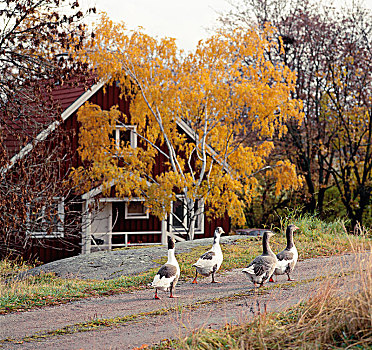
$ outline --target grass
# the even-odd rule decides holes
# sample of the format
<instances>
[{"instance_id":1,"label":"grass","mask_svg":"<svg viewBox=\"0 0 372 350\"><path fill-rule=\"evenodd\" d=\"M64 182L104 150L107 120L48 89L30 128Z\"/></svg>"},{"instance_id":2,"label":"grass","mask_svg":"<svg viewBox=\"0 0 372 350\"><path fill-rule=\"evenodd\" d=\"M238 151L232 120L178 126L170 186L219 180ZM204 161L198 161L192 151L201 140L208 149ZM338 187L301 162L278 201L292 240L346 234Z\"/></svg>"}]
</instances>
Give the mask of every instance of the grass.
<instances>
[{"instance_id":1,"label":"grass","mask_svg":"<svg viewBox=\"0 0 372 350\"><path fill-rule=\"evenodd\" d=\"M17 264L13 263L8 260L2 260L0 264L0 314L59 304L90 297L95 297L123 293L145 288L152 280L157 268L135 276L124 276L110 280L89 280L67 279L57 277L51 273L47 273L22 279L12 278L20 272L32 267L22 262ZM346 233L344 222L340 221L335 223L326 224L313 217L293 217L290 221L300 227L300 233L296 234L295 241L301 259L340 254L352 251L354 246L363 249L368 249L370 231L366 231L366 235L360 236L350 235ZM221 272L244 267L256 256L262 253L261 239L243 238L229 244L223 244L224 261L221 267ZM181 281L188 281L193 278L195 271L192 265L202 253L206 251L207 247L200 246L187 253L176 255L181 269ZM281 251L285 245L285 222L283 222L283 230L271 239L271 246L274 251ZM164 250L164 256L159 262L163 264L166 260L166 250Z\"/></svg>"},{"instance_id":2,"label":"grass","mask_svg":"<svg viewBox=\"0 0 372 350\"><path fill-rule=\"evenodd\" d=\"M49 305L54 305L90 297L97 297L107 295L117 294L140 289L151 281L151 272L130 277L124 276L116 279L103 281L97 280L84 280L59 278L51 273L42 273L41 275L29 277L21 280L14 279L7 283L1 277L0 282L0 314L16 311L23 311Z\"/></svg>"},{"instance_id":3,"label":"grass","mask_svg":"<svg viewBox=\"0 0 372 350\"><path fill-rule=\"evenodd\" d=\"M350 280L348 285L360 287L354 293L346 294L343 289L328 280L319 290L316 295L306 302L279 313L266 313L258 304L253 312L254 318L252 322L235 326L227 325L222 329L217 330L201 329L193 332L191 336L173 341L166 341L152 348L157 350L176 349L229 349L233 350L250 349L372 349L372 257L370 254L369 261L361 262L357 273Z\"/></svg>"}]
</instances>

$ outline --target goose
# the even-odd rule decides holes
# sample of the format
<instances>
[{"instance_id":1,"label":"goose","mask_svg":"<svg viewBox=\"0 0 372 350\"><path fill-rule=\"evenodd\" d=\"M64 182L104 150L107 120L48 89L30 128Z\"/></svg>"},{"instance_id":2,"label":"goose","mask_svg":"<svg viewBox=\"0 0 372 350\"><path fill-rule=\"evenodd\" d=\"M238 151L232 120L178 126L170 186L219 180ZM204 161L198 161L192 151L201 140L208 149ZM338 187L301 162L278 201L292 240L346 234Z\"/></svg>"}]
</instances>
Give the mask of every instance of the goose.
<instances>
[{"instance_id":1,"label":"goose","mask_svg":"<svg viewBox=\"0 0 372 350\"><path fill-rule=\"evenodd\" d=\"M294 244L293 239L293 235L296 230L300 228L292 224L288 226L286 232L287 244L286 248L282 251L276 255L278 260L277 266L274 271L274 275L280 275L287 274L288 278L288 281L293 281L289 274L293 271L298 259L298 252ZM273 276L271 276L269 281L274 282Z\"/></svg>"},{"instance_id":2,"label":"goose","mask_svg":"<svg viewBox=\"0 0 372 350\"><path fill-rule=\"evenodd\" d=\"M247 267L242 270L242 272L247 274L250 279L254 284L255 288L257 284L260 284L261 288L263 284L273 273L277 263L277 259L275 254L272 251L269 244L269 239L275 234L270 231L264 231L263 236L262 242L263 248L263 254L255 258Z\"/></svg>"},{"instance_id":3,"label":"goose","mask_svg":"<svg viewBox=\"0 0 372 350\"><path fill-rule=\"evenodd\" d=\"M168 259L166 263L162 266L154 277L153 281L151 286L155 288L155 299L160 299L157 294L158 290L166 291L170 290L170 298L176 298L173 292L178 281L180 274L180 268L175 256L175 238L168 236Z\"/></svg>"},{"instance_id":4,"label":"goose","mask_svg":"<svg viewBox=\"0 0 372 350\"><path fill-rule=\"evenodd\" d=\"M219 243L221 235L224 233L222 227L217 227L214 232L214 241L211 249L202 255L195 264L191 265L196 268L196 274L194 279L192 283L197 285L197 279L198 273L206 277L212 275L212 279L211 283L220 283L215 280L214 275L219 269L221 265L223 260L223 256L221 248Z\"/></svg>"}]
</instances>

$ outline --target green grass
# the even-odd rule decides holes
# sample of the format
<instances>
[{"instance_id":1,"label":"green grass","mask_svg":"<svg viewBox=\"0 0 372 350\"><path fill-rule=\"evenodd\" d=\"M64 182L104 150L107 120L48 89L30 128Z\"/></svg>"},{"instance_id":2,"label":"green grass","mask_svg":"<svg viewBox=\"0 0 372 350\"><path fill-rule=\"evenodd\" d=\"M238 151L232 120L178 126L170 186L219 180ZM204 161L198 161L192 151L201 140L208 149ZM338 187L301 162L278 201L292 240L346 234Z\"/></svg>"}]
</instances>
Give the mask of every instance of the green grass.
<instances>
[{"instance_id":1,"label":"green grass","mask_svg":"<svg viewBox=\"0 0 372 350\"><path fill-rule=\"evenodd\" d=\"M145 288L152 280L158 268L133 276L124 276L110 280L84 280L59 278L50 273L41 274L40 276L30 277L20 280L12 279L16 274L31 267L23 263L16 264L4 259L0 264L0 314L59 304L85 298L123 293ZM325 224L318 220L311 217L301 217L293 218L291 222L300 227L300 232L295 237L295 242L301 259L340 254L352 251L356 248L369 249L369 235L361 236L348 235L345 230L343 222ZM256 256L262 253L261 239L243 237L235 242L222 245L224 260L220 272L231 270L235 268L243 268ZM190 281L194 276L196 270L191 266L208 247L200 246L189 252L176 255L181 269L180 281ZM281 251L285 245L284 229L270 240L273 251ZM159 262L166 263L166 248L164 248L164 256Z\"/></svg>"}]
</instances>

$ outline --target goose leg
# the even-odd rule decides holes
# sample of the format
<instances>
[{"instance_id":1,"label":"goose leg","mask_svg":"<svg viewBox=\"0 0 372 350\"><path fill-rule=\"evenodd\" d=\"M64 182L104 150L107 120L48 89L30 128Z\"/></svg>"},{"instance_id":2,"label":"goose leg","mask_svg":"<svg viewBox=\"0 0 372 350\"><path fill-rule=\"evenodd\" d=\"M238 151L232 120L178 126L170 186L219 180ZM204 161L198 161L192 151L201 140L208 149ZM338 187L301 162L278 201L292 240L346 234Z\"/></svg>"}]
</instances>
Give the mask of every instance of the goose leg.
<instances>
[{"instance_id":1,"label":"goose leg","mask_svg":"<svg viewBox=\"0 0 372 350\"><path fill-rule=\"evenodd\" d=\"M214 273L212 273L212 279L211 283L222 283L220 282L215 280L214 277Z\"/></svg>"},{"instance_id":2,"label":"goose leg","mask_svg":"<svg viewBox=\"0 0 372 350\"><path fill-rule=\"evenodd\" d=\"M197 277L198 273L196 269L196 274L194 280L192 282L193 284L197 284L198 282L197 281Z\"/></svg>"},{"instance_id":3,"label":"goose leg","mask_svg":"<svg viewBox=\"0 0 372 350\"><path fill-rule=\"evenodd\" d=\"M170 287L170 294L169 298L178 298L178 296L173 295L173 291L174 285L173 282Z\"/></svg>"},{"instance_id":4,"label":"goose leg","mask_svg":"<svg viewBox=\"0 0 372 350\"><path fill-rule=\"evenodd\" d=\"M273 282L274 283L275 282L273 278L274 275L270 275L272 276L270 277L269 282Z\"/></svg>"},{"instance_id":5,"label":"goose leg","mask_svg":"<svg viewBox=\"0 0 372 350\"><path fill-rule=\"evenodd\" d=\"M214 275L217 269L217 265L216 264L213 268L212 277L212 282L210 283L221 283L217 281L215 281L214 276Z\"/></svg>"},{"instance_id":6,"label":"goose leg","mask_svg":"<svg viewBox=\"0 0 372 350\"><path fill-rule=\"evenodd\" d=\"M158 297L157 293L157 289L155 289L155 295L154 299L160 300L161 298Z\"/></svg>"},{"instance_id":7,"label":"goose leg","mask_svg":"<svg viewBox=\"0 0 372 350\"><path fill-rule=\"evenodd\" d=\"M296 281L290 277L289 273L287 273L288 279L288 281Z\"/></svg>"}]
</instances>

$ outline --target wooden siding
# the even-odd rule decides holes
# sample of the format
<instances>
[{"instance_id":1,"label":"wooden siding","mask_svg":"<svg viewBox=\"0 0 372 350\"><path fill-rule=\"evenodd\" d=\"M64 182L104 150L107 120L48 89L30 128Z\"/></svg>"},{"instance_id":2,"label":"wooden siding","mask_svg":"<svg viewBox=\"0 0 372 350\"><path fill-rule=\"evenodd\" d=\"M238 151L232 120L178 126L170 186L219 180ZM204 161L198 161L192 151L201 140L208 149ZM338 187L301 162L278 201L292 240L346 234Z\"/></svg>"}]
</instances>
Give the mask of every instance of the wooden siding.
<instances>
[{"instance_id":1,"label":"wooden siding","mask_svg":"<svg viewBox=\"0 0 372 350\"><path fill-rule=\"evenodd\" d=\"M115 224L113 228L113 232L141 232L161 231L161 224L160 220L156 217L150 214L148 219L125 219L125 202L114 202L112 205L112 210L113 222L116 220ZM131 243L161 243L161 234L147 234L145 235L129 235L127 240ZM114 235L112 239L112 243L115 244L124 243L124 236L120 235Z\"/></svg>"}]
</instances>

